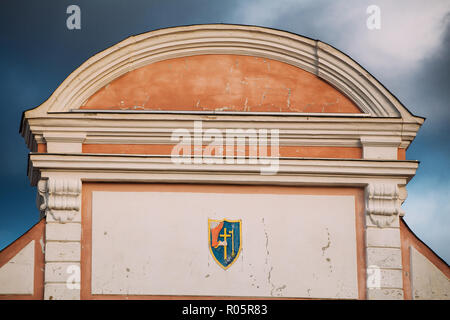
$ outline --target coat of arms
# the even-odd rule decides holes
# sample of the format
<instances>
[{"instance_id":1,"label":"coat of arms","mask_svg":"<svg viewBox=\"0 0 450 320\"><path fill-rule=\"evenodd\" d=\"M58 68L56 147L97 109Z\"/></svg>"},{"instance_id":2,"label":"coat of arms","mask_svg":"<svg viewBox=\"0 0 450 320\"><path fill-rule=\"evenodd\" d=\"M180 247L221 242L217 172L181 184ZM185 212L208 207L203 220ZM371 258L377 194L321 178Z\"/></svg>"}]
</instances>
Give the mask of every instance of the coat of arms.
<instances>
[{"instance_id":1,"label":"coat of arms","mask_svg":"<svg viewBox=\"0 0 450 320\"><path fill-rule=\"evenodd\" d=\"M209 247L213 258L222 268L227 269L235 262L239 255L241 250L242 226L241 220L216 220L208 219L209 239Z\"/></svg>"}]
</instances>

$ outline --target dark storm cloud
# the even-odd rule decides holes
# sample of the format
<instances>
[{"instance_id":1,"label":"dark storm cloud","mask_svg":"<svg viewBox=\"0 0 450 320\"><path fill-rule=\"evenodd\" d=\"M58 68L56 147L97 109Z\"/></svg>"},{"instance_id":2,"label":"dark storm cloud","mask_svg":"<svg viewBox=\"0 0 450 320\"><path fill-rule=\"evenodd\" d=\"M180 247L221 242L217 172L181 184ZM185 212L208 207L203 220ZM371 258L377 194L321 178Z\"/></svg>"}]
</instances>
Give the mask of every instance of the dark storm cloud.
<instances>
[{"instance_id":1,"label":"dark storm cloud","mask_svg":"<svg viewBox=\"0 0 450 320\"><path fill-rule=\"evenodd\" d=\"M289 31L329 43L352 57L384 84L414 114L428 118L408 152L407 157L423 161L416 176L408 186L409 198L406 203L406 219L413 230L446 260L450 262L450 236L447 231L450 225L449 190L449 128L450 38L448 1L397 0L393 1L339 0L334 1L316 0L240 0L150 1L92 0L76 1L54 0L38 1L10 0L3 1L0 13L0 87L2 115L0 130L3 140L3 155L0 160L2 212L0 218L0 248L8 244L37 221L38 215L35 205L35 191L26 179L27 150L18 130L22 112L43 103L68 75L91 56L130 36L164 27L204 23L230 23L260 25ZM382 28L378 31L369 31L366 26L366 9L369 4L377 4L381 7ZM66 7L75 3L81 7L81 30L71 31L66 28Z\"/></svg>"},{"instance_id":2,"label":"dark storm cloud","mask_svg":"<svg viewBox=\"0 0 450 320\"><path fill-rule=\"evenodd\" d=\"M448 124L450 119L450 39L450 15L446 15L447 27L443 39L442 44L438 47L436 51L425 57L421 62L421 68L411 78L407 79L410 87L404 89L408 91L407 103L413 107L416 113L420 113L427 117L432 122L436 124L429 130L437 130L439 135L441 130L449 130Z\"/></svg>"},{"instance_id":3,"label":"dark storm cloud","mask_svg":"<svg viewBox=\"0 0 450 320\"><path fill-rule=\"evenodd\" d=\"M39 217L35 204L35 188L30 186L26 174L28 151L22 138L18 133L22 111L42 104L68 75L91 56L130 36L156 29L173 26L202 23L222 22L234 7L235 1L200 0L192 1L131 1L107 0L70 1L56 0L36 1L11 0L2 2L0 13L0 91L2 114L0 133L3 138L2 149L3 153L0 159L0 166L2 210L0 216L0 249L7 245L34 224ZM75 3L81 7L81 30L71 31L66 28L66 7Z\"/></svg>"}]
</instances>

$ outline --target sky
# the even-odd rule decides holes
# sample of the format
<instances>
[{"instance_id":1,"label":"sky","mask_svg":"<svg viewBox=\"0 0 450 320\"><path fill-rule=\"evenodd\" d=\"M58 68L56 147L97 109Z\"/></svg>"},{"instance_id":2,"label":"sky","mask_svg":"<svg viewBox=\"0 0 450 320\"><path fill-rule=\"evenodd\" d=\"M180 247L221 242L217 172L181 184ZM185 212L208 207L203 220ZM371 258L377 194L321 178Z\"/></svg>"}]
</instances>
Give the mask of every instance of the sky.
<instances>
[{"instance_id":1,"label":"sky","mask_svg":"<svg viewBox=\"0 0 450 320\"><path fill-rule=\"evenodd\" d=\"M405 220L416 235L449 264L450 260L450 138L450 0L387 0L383 1L345 0L175 0L154 1L148 0L70 0L2 0L0 15L0 134L4 137L0 165L0 202L0 250L25 232L39 220L39 213L36 207L36 188L31 186L27 176L27 149L19 131L20 121L23 111L37 106L44 102L67 76L90 57L130 36L166 27L195 24L222 23L255 25L280 29L323 41L346 53L372 74L387 88L415 115L427 118L407 153L407 159L421 161L416 175L407 186L408 198L404 204ZM69 30L66 25L67 6L77 4L81 10L81 30ZM366 12L368 5L377 5L380 9L380 29L369 30L366 23L370 15Z\"/></svg>"}]
</instances>

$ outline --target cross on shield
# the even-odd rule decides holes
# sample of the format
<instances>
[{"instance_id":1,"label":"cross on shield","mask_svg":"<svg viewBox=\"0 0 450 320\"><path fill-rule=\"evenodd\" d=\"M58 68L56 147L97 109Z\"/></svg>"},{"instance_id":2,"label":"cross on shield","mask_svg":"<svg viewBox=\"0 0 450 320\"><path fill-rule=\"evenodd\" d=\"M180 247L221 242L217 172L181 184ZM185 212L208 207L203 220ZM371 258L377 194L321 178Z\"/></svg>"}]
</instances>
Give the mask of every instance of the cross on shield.
<instances>
[{"instance_id":1,"label":"cross on shield","mask_svg":"<svg viewBox=\"0 0 450 320\"><path fill-rule=\"evenodd\" d=\"M241 220L226 220L228 219L218 220L208 219L209 241L209 248L213 258L223 269L228 269L237 259L241 250L242 228L242 224Z\"/></svg>"}]
</instances>

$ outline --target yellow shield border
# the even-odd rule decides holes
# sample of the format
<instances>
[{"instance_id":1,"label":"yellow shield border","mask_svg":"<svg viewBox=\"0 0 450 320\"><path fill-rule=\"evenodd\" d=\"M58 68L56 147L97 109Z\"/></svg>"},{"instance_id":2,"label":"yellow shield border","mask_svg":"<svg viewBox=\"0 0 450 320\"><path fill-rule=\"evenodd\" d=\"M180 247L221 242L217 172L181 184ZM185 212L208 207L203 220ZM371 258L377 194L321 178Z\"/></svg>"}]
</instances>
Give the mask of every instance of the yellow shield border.
<instances>
[{"instance_id":1,"label":"yellow shield border","mask_svg":"<svg viewBox=\"0 0 450 320\"><path fill-rule=\"evenodd\" d=\"M208 219L208 245L211 255L215 261L222 269L226 270L232 266L237 260L239 257L240 253L242 249L242 220L240 219L236 220L220 219L222 220L212 219ZM239 223L239 230L240 236L239 249L234 259L229 265L225 266L222 265L216 258L212 250L211 245L211 222L221 222L224 221L231 223Z\"/></svg>"}]
</instances>

